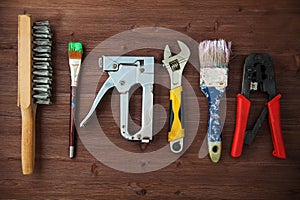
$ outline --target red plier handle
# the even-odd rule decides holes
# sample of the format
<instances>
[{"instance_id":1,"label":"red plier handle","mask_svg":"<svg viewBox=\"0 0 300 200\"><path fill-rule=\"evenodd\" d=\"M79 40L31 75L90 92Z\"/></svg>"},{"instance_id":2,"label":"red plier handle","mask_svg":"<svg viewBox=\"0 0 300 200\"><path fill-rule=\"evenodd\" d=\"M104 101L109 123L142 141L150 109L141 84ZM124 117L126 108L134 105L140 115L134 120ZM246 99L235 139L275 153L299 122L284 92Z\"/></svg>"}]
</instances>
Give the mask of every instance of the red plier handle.
<instances>
[{"instance_id":1,"label":"red plier handle","mask_svg":"<svg viewBox=\"0 0 300 200\"><path fill-rule=\"evenodd\" d=\"M237 102L236 121L236 125L234 135L231 152L231 156L233 157L237 157L241 156L242 151L243 147L246 130L251 103L248 99L241 94L238 94L237 97Z\"/></svg>"},{"instance_id":2,"label":"red plier handle","mask_svg":"<svg viewBox=\"0 0 300 200\"><path fill-rule=\"evenodd\" d=\"M251 103L246 97L241 94L237 94L237 104L236 121L236 125L234 135L231 152L231 157L237 157L241 156L246 132ZM286 152L283 138L282 134L280 116L280 99L281 95L279 94L270 101L267 104L269 115L269 121L271 132L273 145L274 149L273 152L273 156L283 159L287 158L286 157Z\"/></svg>"},{"instance_id":3,"label":"red plier handle","mask_svg":"<svg viewBox=\"0 0 300 200\"><path fill-rule=\"evenodd\" d=\"M269 114L269 121L271 132L273 145L274 149L273 152L273 156L283 159L287 158L286 157L286 151L282 134L281 124L280 115L280 101L281 95L279 94L272 99L272 100L267 103Z\"/></svg>"}]
</instances>

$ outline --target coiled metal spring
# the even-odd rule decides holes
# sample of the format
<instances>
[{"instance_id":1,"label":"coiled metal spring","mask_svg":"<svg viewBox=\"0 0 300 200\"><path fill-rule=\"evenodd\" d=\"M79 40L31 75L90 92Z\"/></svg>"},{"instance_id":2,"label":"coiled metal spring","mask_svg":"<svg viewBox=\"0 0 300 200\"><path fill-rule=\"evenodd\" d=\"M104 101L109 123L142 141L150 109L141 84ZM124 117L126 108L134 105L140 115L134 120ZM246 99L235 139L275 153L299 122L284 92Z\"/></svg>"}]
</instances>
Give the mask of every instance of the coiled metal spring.
<instances>
[{"instance_id":1,"label":"coiled metal spring","mask_svg":"<svg viewBox=\"0 0 300 200\"><path fill-rule=\"evenodd\" d=\"M179 70L180 69L180 65L177 59L175 60L174 60L170 62L169 63L170 67L172 70L173 71Z\"/></svg>"}]
</instances>

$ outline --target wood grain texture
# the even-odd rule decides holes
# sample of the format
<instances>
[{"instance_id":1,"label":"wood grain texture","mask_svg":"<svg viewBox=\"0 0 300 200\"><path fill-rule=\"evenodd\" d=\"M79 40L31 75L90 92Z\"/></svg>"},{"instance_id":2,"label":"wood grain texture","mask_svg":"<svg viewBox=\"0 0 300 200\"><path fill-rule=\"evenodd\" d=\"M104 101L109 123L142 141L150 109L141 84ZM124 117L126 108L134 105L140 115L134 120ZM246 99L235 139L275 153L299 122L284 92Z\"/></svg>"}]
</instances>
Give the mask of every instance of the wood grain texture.
<instances>
[{"instance_id":1,"label":"wood grain texture","mask_svg":"<svg viewBox=\"0 0 300 200\"><path fill-rule=\"evenodd\" d=\"M32 21L30 16L24 15L19 15L18 18L18 94L17 105L20 107L22 119L22 133L21 150L22 170L24 175L28 174L32 174L34 169L35 153L35 124L36 110L36 106L33 102L32 93L33 95L32 88L33 85L32 80L33 76L32 75Z\"/></svg>"},{"instance_id":2,"label":"wood grain texture","mask_svg":"<svg viewBox=\"0 0 300 200\"><path fill-rule=\"evenodd\" d=\"M298 0L226 1L160 1L148 0L144 1L130 0L117 3L108 0L94 1L90 0L80 1L63 0L59 1L46 1L40 0L24 1L13 0L0 2L0 48L0 145L0 199L85 199L208 199L300 199L300 141L299 137L300 121L299 103L300 95L299 57L300 53L300 4ZM188 150L177 160L161 170L143 174L124 173L107 167L92 156L78 139L76 159L68 159L69 101L70 75L68 63L67 46L69 41L81 41L84 46L84 58L101 42L113 35L134 28L151 26L169 28L185 34L199 42L205 39L223 38L233 42L227 97L226 121L223 130L223 145L221 161L214 165L207 157L199 160L198 153L206 134L208 109L207 100L199 90L199 73L192 67L187 66L184 72L196 95L201 115L197 135ZM49 106L38 106L36 122L36 155L35 174L23 177L21 169L21 113L17 106L17 16L24 13L31 14L34 21L50 20L54 35L53 62L54 69L53 104ZM287 151L287 160L280 160L272 157L272 145L268 122L264 122L252 147L244 146L242 158L234 159L229 156L235 123L236 94L240 92L242 76L242 68L246 55L255 52L265 52L271 55L274 61L278 93L282 93L281 106L282 129ZM105 124L104 129L110 139L121 148L134 152L139 152L138 144L122 140L112 116L110 97L113 92L109 92L104 98L97 110L98 120ZM169 105L168 89L163 87L154 87L154 102L160 104L167 110ZM151 151L166 144L167 121L153 142L157 145L149 145L145 151ZM133 120L139 122L141 108L132 106L140 103L141 90L137 90L131 102ZM255 119L265 101L261 95L252 102L256 107L251 110ZM155 58L156 62L161 62L163 51L149 51ZM185 123L193 123L194 116L187 116ZM101 77L98 88L103 84L105 77ZM184 111L192 110L194 105L189 105ZM250 119L249 123L254 123L254 119ZM134 55L141 55L136 50ZM161 74L168 79L167 74Z\"/></svg>"}]
</instances>

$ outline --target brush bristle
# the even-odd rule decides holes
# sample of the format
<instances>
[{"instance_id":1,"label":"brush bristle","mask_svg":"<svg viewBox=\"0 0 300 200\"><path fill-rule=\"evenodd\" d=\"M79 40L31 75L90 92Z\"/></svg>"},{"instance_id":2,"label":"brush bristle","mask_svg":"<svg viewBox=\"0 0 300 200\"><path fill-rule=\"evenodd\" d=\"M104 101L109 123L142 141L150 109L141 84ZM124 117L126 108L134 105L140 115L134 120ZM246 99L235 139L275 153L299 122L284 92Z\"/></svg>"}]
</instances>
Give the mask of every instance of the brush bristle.
<instances>
[{"instance_id":1,"label":"brush bristle","mask_svg":"<svg viewBox=\"0 0 300 200\"><path fill-rule=\"evenodd\" d=\"M68 52L69 58L79 58L79 60L82 56L83 51L82 44L83 43L77 42L69 42L68 47Z\"/></svg>"},{"instance_id":2,"label":"brush bristle","mask_svg":"<svg viewBox=\"0 0 300 200\"><path fill-rule=\"evenodd\" d=\"M199 48L199 53L200 67L217 67L215 66L222 67L226 67L228 66L231 48L231 42L226 42L225 40L221 39L219 40L206 40L200 43Z\"/></svg>"},{"instance_id":3,"label":"brush bristle","mask_svg":"<svg viewBox=\"0 0 300 200\"><path fill-rule=\"evenodd\" d=\"M35 22L33 28L33 42L34 46L33 51L34 52L33 59L33 89L34 92L33 97L35 99L35 103L40 104L51 104L51 91L52 75L51 52L52 40L51 42L52 36L49 21L43 21L41 22Z\"/></svg>"}]
</instances>

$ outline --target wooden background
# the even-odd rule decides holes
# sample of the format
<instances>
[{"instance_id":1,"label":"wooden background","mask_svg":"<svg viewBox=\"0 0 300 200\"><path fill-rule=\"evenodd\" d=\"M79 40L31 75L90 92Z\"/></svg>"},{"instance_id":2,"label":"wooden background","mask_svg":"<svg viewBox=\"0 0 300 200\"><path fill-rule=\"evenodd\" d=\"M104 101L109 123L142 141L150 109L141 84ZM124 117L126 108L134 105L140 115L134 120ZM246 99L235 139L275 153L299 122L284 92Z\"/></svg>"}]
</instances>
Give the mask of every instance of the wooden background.
<instances>
[{"instance_id":1,"label":"wooden background","mask_svg":"<svg viewBox=\"0 0 300 200\"><path fill-rule=\"evenodd\" d=\"M299 0L223 1L144 1L132 0L115 3L111 1L74 0L48 1L39 0L25 1L10 0L0 2L0 83L0 199L43 199L47 198L70 199L96 198L101 199L250 199L299 199L300 195L300 151L300 114L299 109L300 89L300 4ZM223 38L233 42L227 97L227 115L223 133L223 152L221 160L218 164L212 164L208 158L198 159L199 148L204 139L207 127L207 101L199 89L199 73L190 67L186 68L184 75L191 83L200 103L201 115L197 135L189 149L176 161L158 171L142 174L126 173L109 168L98 161L87 151L79 139L76 159L68 159L69 95L70 80L67 53L67 42L79 40L84 44L84 58L100 42L120 32L138 27L165 27L181 32L199 42L205 39ZM34 20L50 20L54 34L53 64L55 69L53 90L54 104L47 106L39 106L37 116L37 141L35 174L28 176L22 176L20 155L21 121L20 111L17 106L17 14L30 13ZM278 91L282 94L281 107L282 128L288 157L285 161L272 157L272 143L268 123L263 124L252 147L244 147L243 155L238 159L230 158L230 149L235 124L236 94L240 92L242 75L242 67L246 56L254 52L267 52L273 57ZM112 124L111 113L109 109L110 93L104 98L103 106L96 110L100 121L103 112L108 125ZM108 126L116 135L110 140L118 140L122 148L138 152L138 144L122 140L117 128ZM168 89L158 89L154 100L168 110ZM158 135L160 143L166 144L167 123L165 123L163 129ZM254 101L254 105L262 105L265 99L260 96ZM154 54L157 63L161 60L163 51ZM131 112L139 120L139 108ZM130 105L139 101L138 91ZM259 106L252 111L257 114L261 110ZM99 82L99 87L104 82Z\"/></svg>"}]
</instances>

